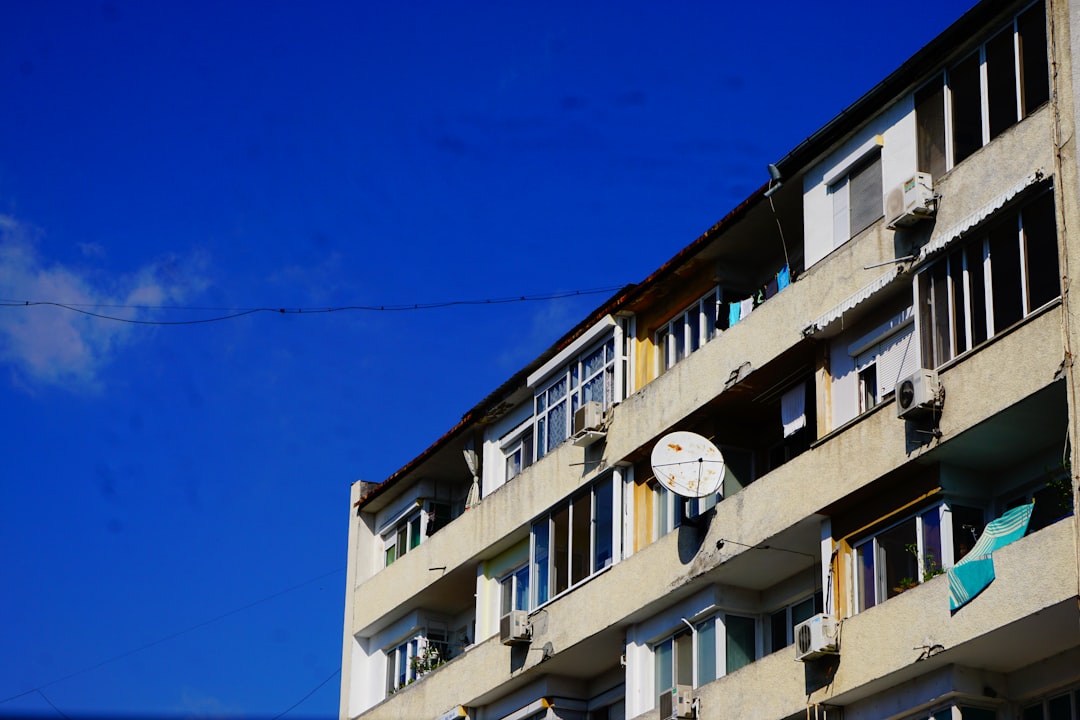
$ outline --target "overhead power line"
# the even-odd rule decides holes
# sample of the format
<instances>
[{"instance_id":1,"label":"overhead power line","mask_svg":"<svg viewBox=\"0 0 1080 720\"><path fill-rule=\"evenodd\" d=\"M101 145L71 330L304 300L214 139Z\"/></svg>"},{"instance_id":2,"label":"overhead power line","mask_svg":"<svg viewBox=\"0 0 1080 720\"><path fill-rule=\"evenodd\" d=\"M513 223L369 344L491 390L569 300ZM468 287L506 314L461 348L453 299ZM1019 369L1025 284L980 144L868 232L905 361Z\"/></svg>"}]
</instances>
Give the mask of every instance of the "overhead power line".
<instances>
[{"instance_id":1,"label":"overhead power line","mask_svg":"<svg viewBox=\"0 0 1080 720\"><path fill-rule=\"evenodd\" d=\"M191 325L224 321L259 313L269 313L285 315L309 315L342 312L401 312L430 310L461 306L479 306L515 303L548 301L573 297L613 293L623 286L610 286L600 288L498 298L387 305L353 305L322 307L211 307L189 306L70 303L55 301L0 299L0 306L9 308L54 307L104 320L143 325ZM101 310L213 312L222 314L192 319L175 320L142 319L109 314Z\"/></svg>"}]
</instances>

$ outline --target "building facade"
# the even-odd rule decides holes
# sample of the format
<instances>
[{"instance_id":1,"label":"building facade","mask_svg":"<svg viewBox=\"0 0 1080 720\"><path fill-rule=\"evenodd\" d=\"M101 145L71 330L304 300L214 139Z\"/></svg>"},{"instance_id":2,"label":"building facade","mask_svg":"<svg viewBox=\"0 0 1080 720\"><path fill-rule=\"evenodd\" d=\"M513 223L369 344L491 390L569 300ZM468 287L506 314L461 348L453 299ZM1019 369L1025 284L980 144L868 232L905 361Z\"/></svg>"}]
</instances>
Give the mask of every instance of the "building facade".
<instances>
[{"instance_id":1,"label":"building facade","mask_svg":"<svg viewBox=\"0 0 1080 720\"><path fill-rule=\"evenodd\" d=\"M645 280L616 294L536 360L490 394L432 446L382 483L352 486L340 714L342 718L622 719L667 717L1080 719L1080 535L1075 515L1078 396L1071 341L1080 338L1080 311L1070 308L1071 266L1080 267L1076 137L1080 83L1070 52L1080 41L1080 1L982 2L862 98L770 167L771 180ZM726 461L720 492L701 498L680 498L659 484L649 458L658 441L672 431L692 431L716 444ZM1031 512L1025 535L984 555L981 549L1006 519ZM969 585L969 571L990 569L982 584Z\"/></svg>"}]
</instances>

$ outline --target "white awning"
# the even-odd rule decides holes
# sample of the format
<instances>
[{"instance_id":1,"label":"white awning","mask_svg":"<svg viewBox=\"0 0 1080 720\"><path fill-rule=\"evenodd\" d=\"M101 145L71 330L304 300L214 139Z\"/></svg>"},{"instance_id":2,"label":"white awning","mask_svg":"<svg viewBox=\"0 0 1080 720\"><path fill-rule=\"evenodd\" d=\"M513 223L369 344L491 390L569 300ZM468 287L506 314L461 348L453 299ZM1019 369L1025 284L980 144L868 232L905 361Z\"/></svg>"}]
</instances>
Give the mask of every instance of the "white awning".
<instances>
[{"instance_id":1,"label":"white awning","mask_svg":"<svg viewBox=\"0 0 1080 720\"><path fill-rule=\"evenodd\" d=\"M822 331L843 317L844 313L854 308L891 284L902 272L902 267L898 265L893 268L856 292L815 320L803 330L803 334L807 336Z\"/></svg>"},{"instance_id":2,"label":"white awning","mask_svg":"<svg viewBox=\"0 0 1080 720\"><path fill-rule=\"evenodd\" d=\"M934 253L942 249L962 236L1001 208L1024 190L1042 180L1045 176L1042 169L1038 169L996 197L973 213L951 227L920 249L916 262L922 262Z\"/></svg>"}]
</instances>

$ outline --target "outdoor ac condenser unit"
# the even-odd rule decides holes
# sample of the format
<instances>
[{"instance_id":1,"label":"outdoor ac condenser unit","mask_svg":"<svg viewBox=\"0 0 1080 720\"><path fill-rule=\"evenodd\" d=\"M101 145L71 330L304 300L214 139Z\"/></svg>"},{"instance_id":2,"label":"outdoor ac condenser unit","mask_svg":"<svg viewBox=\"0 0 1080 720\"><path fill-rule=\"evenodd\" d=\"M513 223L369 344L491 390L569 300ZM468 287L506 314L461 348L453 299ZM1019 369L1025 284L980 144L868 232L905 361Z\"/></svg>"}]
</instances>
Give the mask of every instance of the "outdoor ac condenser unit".
<instances>
[{"instance_id":1,"label":"outdoor ac condenser unit","mask_svg":"<svg viewBox=\"0 0 1080 720\"><path fill-rule=\"evenodd\" d=\"M889 191L885 199L885 212L888 228L893 229L912 225L925 218L933 216L936 210L936 202L931 174L917 171L911 178Z\"/></svg>"},{"instance_id":2,"label":"outdoor ac condenser unit","mask_svg":"<svg viewBox=\"0 0 1080 720\"><path fill-rule=\"evenodd\" d=\"M822 613L813 616L807 620L797 625L794 630L794 638L796 654L796 660L801 661L811 660L824 655L834 654L838 653L838 624L835 619L826 614Z\"/></svg>"},{"instance_id":3,"label":"outdoor ac condenser unit","mask_svg":"<svg viewBox=\"0 0 1080 720\"><path fill-rule=\"evenodd\" d=\"M681 720L694 718L693 699L693 688L688 685L677 685L660 694L658 700L660 720Z\"/></svg>"},{"instance_id":4,"label":"outdoor ac condenser unit","mask_svg":"<svg viewBox=\"0 0 1080 720\"><path fill-rule=\"evenodd\" d=\"M589 401L576 410L573 416L572 429L572 440L574 445L581 447L589 446L605 436L604 427L604 413L602 403L595 401Z\"/></svg>"},{"instance_id":5,"label":"outdoor ac condenser unit","mask_svg":"<svg viewBox=\"0 0 1080 720\"><path fill-rule=\"evenodd\" d=\"M897 417L903 419L915 419L942 407L943 392L935 370L922 369L897 383L895 391L897 410Z\"/></svg>"},{"instance_id":6,"label":"outdoor ac condenser unit","mask_svg":"<svg viewBox=\"0 0 1080 720\"><path fill-rule=\"evenodd\" d=\"M528 613L523 610L513 610L501 617L500 626L500 639L503 645L512 645L522 643L527 643L531 641L531 630L528 619Z\"/></svg>"}]
</instances>

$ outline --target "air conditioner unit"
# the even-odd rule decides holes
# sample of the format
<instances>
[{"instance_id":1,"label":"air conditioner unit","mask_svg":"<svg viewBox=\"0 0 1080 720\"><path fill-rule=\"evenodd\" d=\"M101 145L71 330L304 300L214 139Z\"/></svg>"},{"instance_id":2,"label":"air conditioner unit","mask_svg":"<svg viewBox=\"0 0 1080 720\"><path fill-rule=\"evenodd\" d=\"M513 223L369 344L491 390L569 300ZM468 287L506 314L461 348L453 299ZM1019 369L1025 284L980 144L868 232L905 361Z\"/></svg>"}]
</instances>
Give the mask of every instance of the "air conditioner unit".
<instances>
[{"instance_id":1,"label":"air conditioner unit","mask_svg":"<svg viewBox=\"0 0 1080 720\"><path fill-rule=\"evenodd\" d=\"M836 620L827 614L822 613L813 616L807 620L797 625L794 630L794 637L796 656L796 661L804 661L814 659L824 655L837 654L839 650L838 641L838 624Z\"/></svg>"},{"instance_id":2,"label":"air conditioner unit","mask_svg":"<svg viewBox=\"0 0 1080 720\"><path fill-rule=\"evenodd\" d=\"M658 701L660 713L660 720L681 720L694 718L693 697L693 688L688 685L677 685L660 694Z\"/></svg>"},{"instance_id":3,"label":"air conditioner unit","mask_svg":"<svg viewBox=\"0 0 1080 720\"><path fill-rule=\"evenodd\" d=\"M605 437L604 426L604 413L602 403L595 401L591 401L586 403L574 412L572 427L572 441L575 446L586 447Z\"/></svg>"},{"instance_id":4,"label":"air conditioner unit","mask_svg":"<svg viewBox=\"0 0 1080 720\"><path fill-rule=\"evenodd\" d=\"M912 177L888 192L885 199L885 212L887 220L887 227L891 229L913 225L923 219L934 215L936 207L932 176L924 172L916 172Z\"/></svg>"},{"instance_id":5,"label":"air conditioner unit","mask_svg":"<svg viewBox=\"0 0 1080 720\"><path fill-rule=\"evenodd\" d=\"M505 645L512 645L531 642L531 628L528 619L528 613L523 610L513 610L501 617L500 626L500 641Z\"/></svg>"},{"instance_id":6,"label":"air conditioner unit","mask_svg":"<svg viewBox=\"0 0 1080 720\"><path fill-rule=\"evenodd\" d=\"M928 369L922 369L917 372L899 381L895 388L897 417L903 419L916 419L936 409L940 409L943 403L943 389L939 383L936 371Z\"/></svg>"}]
</instances>

